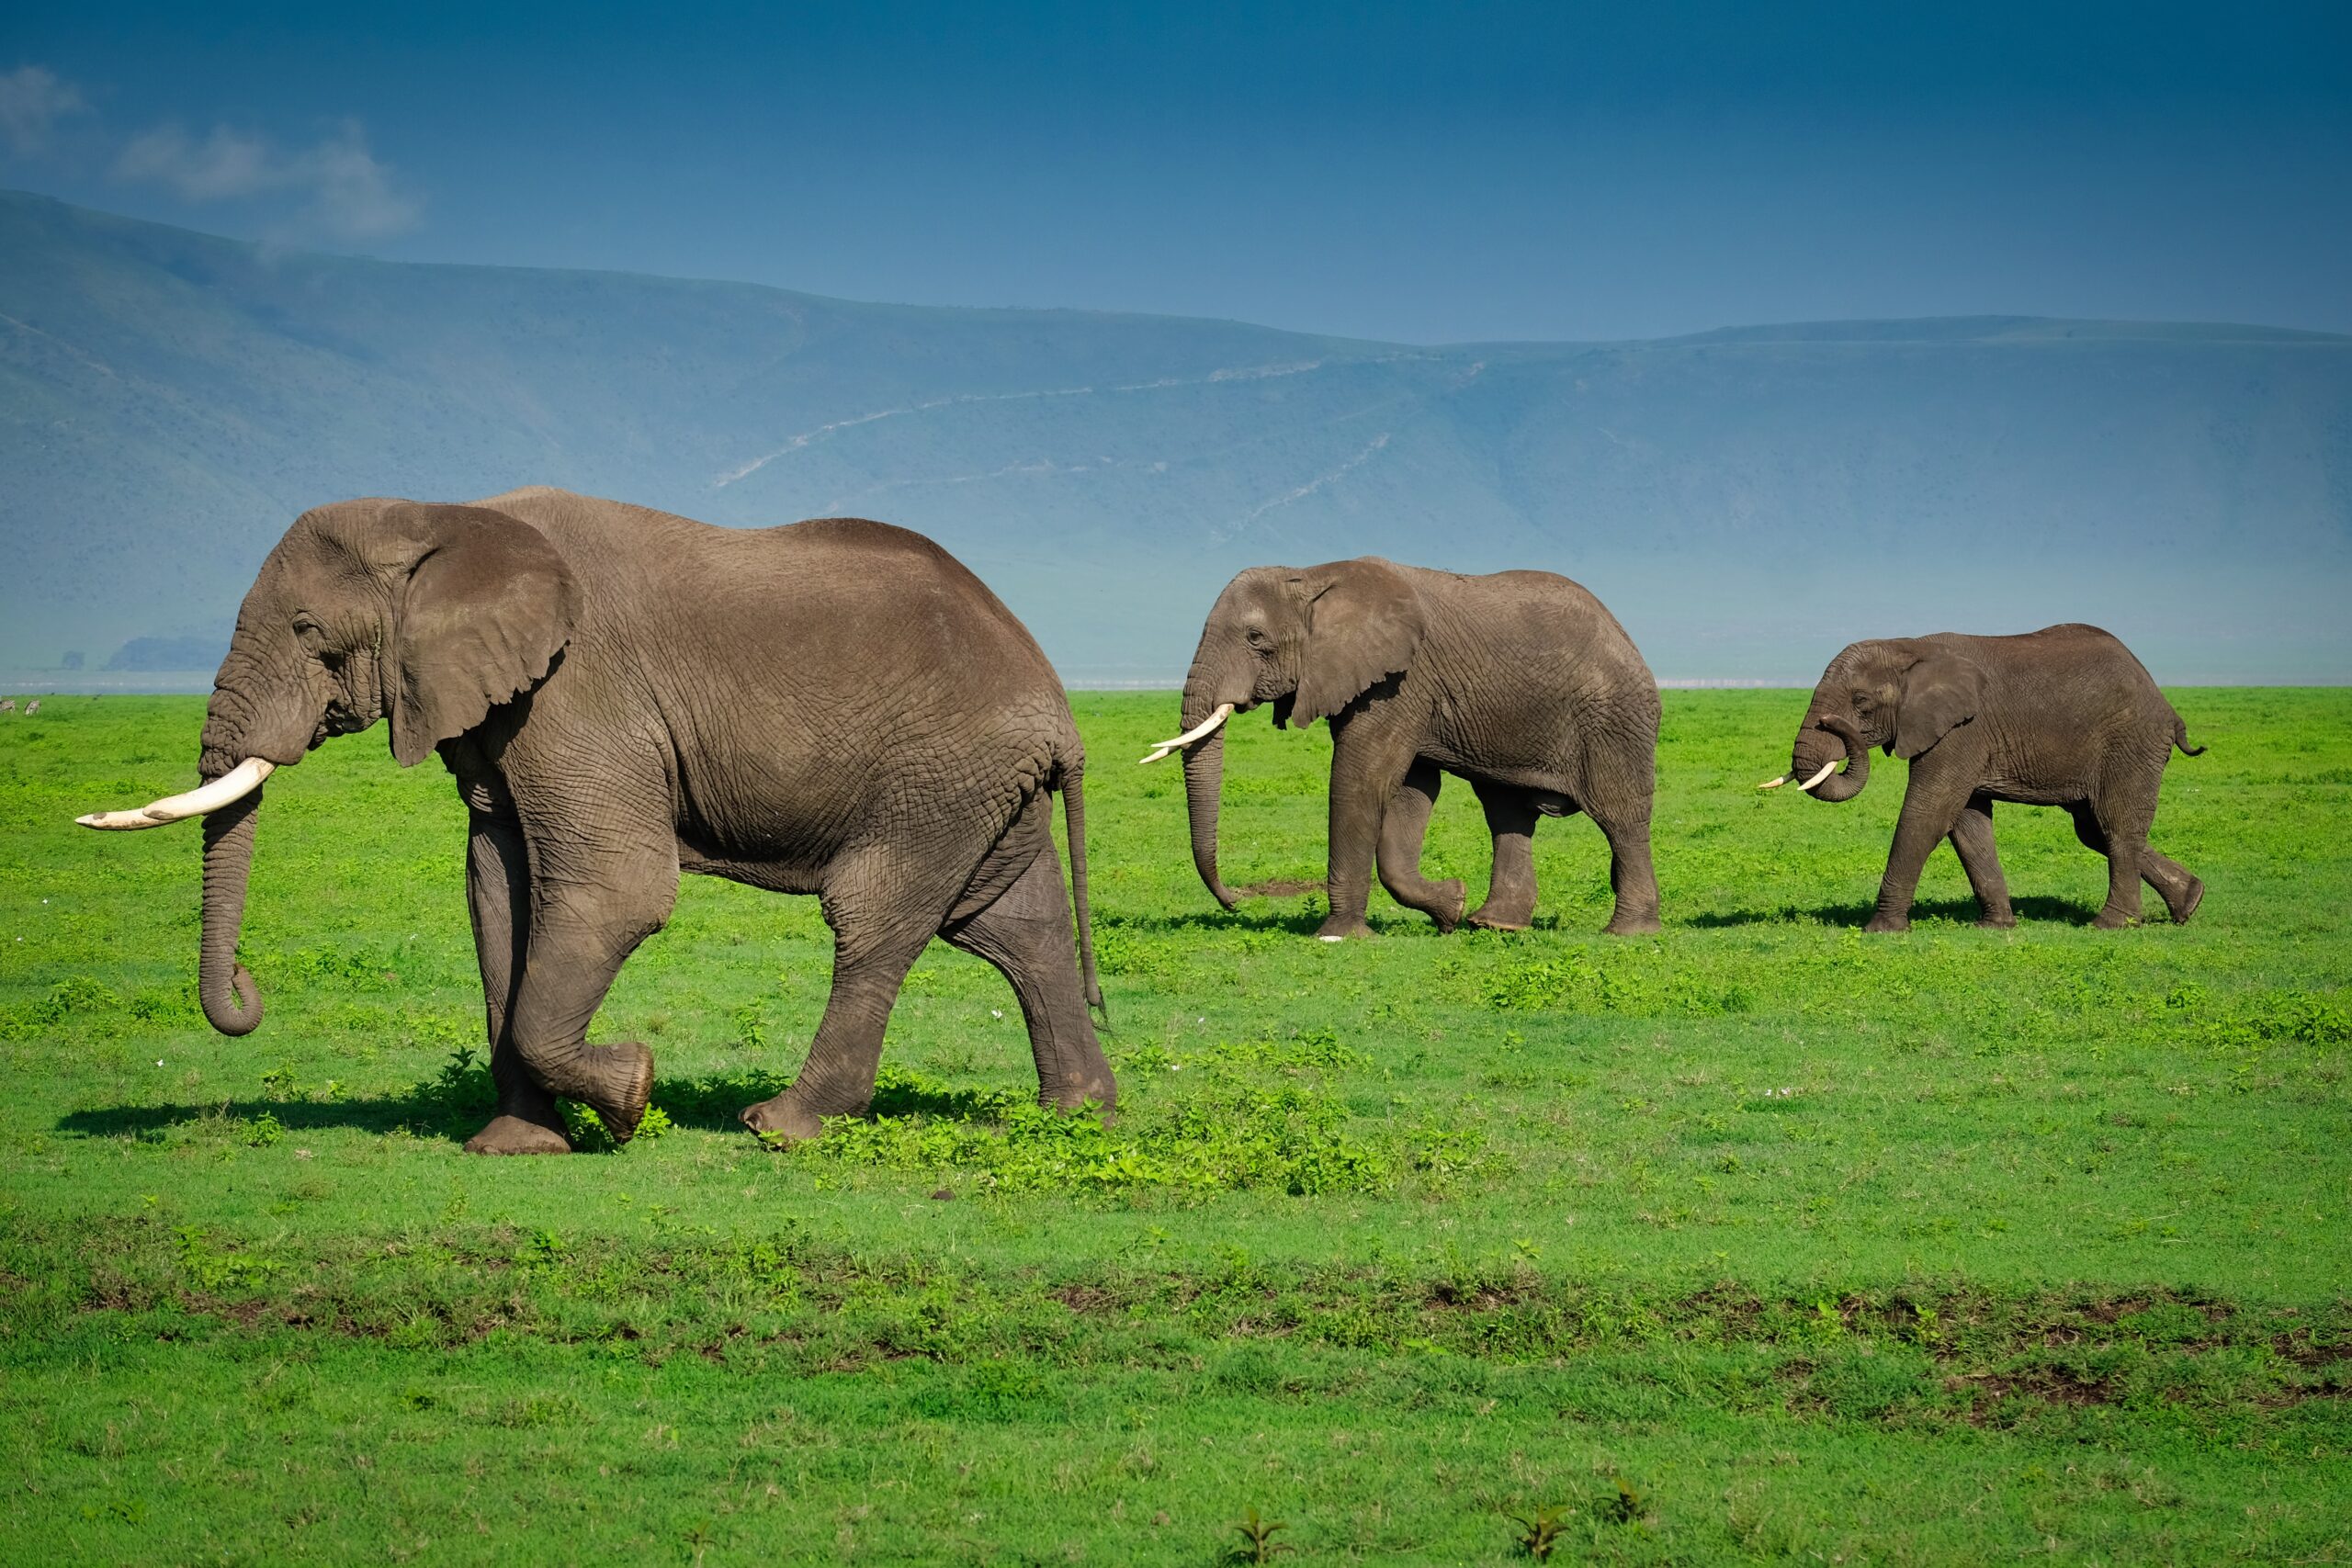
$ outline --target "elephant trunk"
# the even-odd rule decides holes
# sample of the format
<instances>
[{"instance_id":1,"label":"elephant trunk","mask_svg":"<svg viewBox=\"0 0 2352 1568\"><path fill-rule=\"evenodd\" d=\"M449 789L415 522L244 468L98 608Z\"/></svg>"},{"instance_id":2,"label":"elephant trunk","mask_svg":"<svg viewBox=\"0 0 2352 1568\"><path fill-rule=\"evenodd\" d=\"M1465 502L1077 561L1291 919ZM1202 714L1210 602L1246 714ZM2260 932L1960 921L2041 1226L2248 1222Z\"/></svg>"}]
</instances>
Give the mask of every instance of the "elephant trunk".
<instances>
[{"instance_id":1,"label":"elephant trunk","mask_svg":"<svg viewBox=\"0 0 2352 1568\"><path fill-rule=\"evenodd\" d=\"M1843 773L1832 773L1810 792L1816 798L1835 803L1849 801L1860 793L1867 784L1870 773L1869 748L1852 724L1839 716L1830 715L1818 720L1818 727L1837 737L1844 746L1847 766Z\"/></svg>"},{"instance_id":2,"label":"elephant trunk","mask_svg":"<svg viewBox=\"0 0 2352 1568\"><path fill-rule=\"evenodd\" d=\"M1183 756L1191 845L1195 867L1206 889L1228 910L1236 905L1237 897L1221 881L1218 863L1218 829L1226 735L1219 729L1191 748Z\"/></svg>"},{"instance_id":3,"label":"elephant trunk","mask_svg":"<svg viewBox=\"0 0 2352 1568\"><path fill-rule=\"evenodd\" d=\"M263 1004L252 976L236 959L261 792L259 786L241 798L204 817L202 917L198 975L199 999L208 1021L220 1032L236 1037L251 1032L263 1019Z\"/></svg>"}]
</instances>

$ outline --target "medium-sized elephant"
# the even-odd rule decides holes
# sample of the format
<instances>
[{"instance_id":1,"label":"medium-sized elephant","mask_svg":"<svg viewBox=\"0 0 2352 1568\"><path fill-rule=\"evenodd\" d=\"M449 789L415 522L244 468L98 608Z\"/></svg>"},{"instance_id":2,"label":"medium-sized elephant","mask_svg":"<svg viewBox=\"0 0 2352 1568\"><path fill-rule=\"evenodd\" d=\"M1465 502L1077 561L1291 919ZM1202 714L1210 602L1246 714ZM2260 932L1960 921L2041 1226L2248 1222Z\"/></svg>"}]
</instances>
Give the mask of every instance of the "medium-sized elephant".
<instances>
[{"instance_id":1,"label":"medium-sized elephant","mask_svg":"<svg viewBox=\"0 0 2352 1568\"><path fill-rule=\"evenodd\" d=\"M681 871L722 876L772 891L817 895L836 940L831 995L804 1066L788 1090L741 1112L754 1131L797 1139L870 1104L887 1021L906 974L934 934L995 964L1011 982L1028 1027L1046 1105L1112 1108L1115 1087L1087 1011L1101 1003L1089 934L1080 742L1058 679L1022 625L978 579L927 537L875 522L834 518L761 530L718 528L641 508L534 487L465 506L357 500L306 512L268 556L242 607L202 731L198 790L137 810L82 818L92 828L131 828L202 815L205 844L199 1000L215 1029L240 1035L260 1021L260 998L236 952L263 778L330 739L388 720L393 758L406 767L438 750L470 813L468 885L499 1105L467 1148L499 1155L567 1151L557 1096L592 1106L617 1142L633 1134L650 1101L654 1062L643 1043L587 1044L584 1033L623 961L670 916ZM1048 819L1057 790L1067 819L1078 943Z\"/></svg>"},{"instance_id":2,"label":"medium-sized elephant","mask_svg":"<svg viewBox=\"0 0 2352 1568\"><path fill-rule=\"evenodd\" d=\"M1909 782L1874 913L1865 931L1905 931L1924 861L1939 840L1951 840L1980 904L1981 926L2003 929L2016 924L1996 846L1991 808L1996 801L2065 807L2080 840L2109 860L2109 897L2093 924L2109 930L2139 919L2143 879L2158 891L2177 925L2190 919L2203 897L2204 884L2148 843L2162 778L2174 747L2194 757L2184 722L2138 660L2112 634L2072 623L2022 635L1983 637L1951 634L1854 643L1834 658L1815 689L1795 740L1790 773L1758 787L1770 789L1798 776L1799 789L1833 802L1850 800L1866 786L1872 745L1910 762Z\"/></svg>"},{"instance_id":3,"label":"medium-sized elephant","mask_svg":"<svg viewBox=\"0 0 2352 1568\"><path fill-rule=\"evenodd\" d=\"M1366 558L1301 569L1270 566L1243 570L1223 590L1209 615L1183 692L1182 733L1144 760L1183 752L1193 859L1205 886L1228 909L1238 898L1219 879L1217 851L1225 721L1266 703L1277 726L1329 718L1333 746L1329 807L1327 940L1370 934L1365 917L1374 866L1392 897L1450 930L1464 919L1466 899L1461 881L1430 882L1419 872L1424 839L1444 772L1468 780L1482 804L1494 845L1491 886L1472 924L1513 931L1531 924L1537 895L1531 840L1540 817L1588 813L1611 844L1614 934L1657 931L1659 904L1649 841L1660 705L1656 681L1622 626L1590 592L1565 577L1527 570L1473 577Z\"/></svg>"}]
</instances>

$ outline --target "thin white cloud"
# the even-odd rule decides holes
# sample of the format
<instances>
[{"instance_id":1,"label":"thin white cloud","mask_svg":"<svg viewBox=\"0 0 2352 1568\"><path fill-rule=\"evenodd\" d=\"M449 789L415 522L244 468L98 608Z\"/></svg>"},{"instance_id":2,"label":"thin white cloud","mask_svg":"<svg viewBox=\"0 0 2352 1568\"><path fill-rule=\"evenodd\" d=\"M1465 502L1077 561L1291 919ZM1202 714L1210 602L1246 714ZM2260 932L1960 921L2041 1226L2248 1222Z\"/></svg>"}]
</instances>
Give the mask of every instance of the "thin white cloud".
<instances>
[{"instance_id":1,"label":"thin white cloud","mask_svg":"<svg viewBox=\"0 0 2352 1568\"><path fill-rule=\"evenodd\" d=\"M51 130L59 120L89 108L78 88L43 66L29 63L0 76L0 139L14 158L35 157L47 150Z\"/></svg>"},{"instance_id":2,"label":"thin white cloud","mask_svg":"<svg viewBox=\"0 0 2352 1568\"><path fill-rule=\"evenodd\" d=\"M217 126L200 141L175 123L157 127L126 143L114 164L113 177L124 182L160 185L191 205L271 196L291 196L298 203L295 225L345 241L379 238L411 229L422 215L423 200L401 186L390 166L373 156L358 121L345 120L311 146L285 152L261 135Z\"/></svg>"}]
</instances>

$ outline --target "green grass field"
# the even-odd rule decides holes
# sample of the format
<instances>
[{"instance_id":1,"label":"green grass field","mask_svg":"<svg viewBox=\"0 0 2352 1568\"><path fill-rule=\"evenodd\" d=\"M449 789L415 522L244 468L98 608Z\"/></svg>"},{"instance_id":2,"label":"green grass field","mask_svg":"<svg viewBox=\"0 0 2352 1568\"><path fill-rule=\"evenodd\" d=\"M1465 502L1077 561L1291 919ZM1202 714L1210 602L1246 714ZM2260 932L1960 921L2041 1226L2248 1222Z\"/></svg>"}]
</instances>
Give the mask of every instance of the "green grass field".
<instances>
[{"instance_id":1,"label":"green grass field","mask_svg":"<svg viewBox=\"0 0 2352 1568\"><path fill-rule=\"evenodd\" d=\"M400 773L376 734L338 742L268 785L243 951L271 1009L254 1036L216 1037L193 1006L198 833L84 833L73 815L147 799L191 779L200 700L62 698L0 724L0 1055L14 1091L0 1102L0 1560L1217 1562L1254 1507L1300 1561L1511 1562L1539 1520L1559 1562L2341 1562L2352 1557L2352 692L2184 690L2174 698L2209 755L2172 762L2156 840L2210 885L2195 924L2091 931L2106 875L2059 812L2005 807L1998 824L2019 928L1982 932L1950 852L1931 862L1909 935L1861 935L1903 789L1899 762L1842 809L1749 787L1784 765L1801 693L1668 693L1656 839L1667 929L1659 939L1606 940L1606 849L1580 818L1543 828L1538 930L1444 936L1374 895L1375 942L1314 942L1315 897L1216 909L1190 871L1177 773L1132 763L1173 719L1170 696L1083 694L1097 928L1123 1102L1116 1128L1042 1118L1012 998L992 969L934 944L893 1019L877 1118L786 1155L763 1150L731 1118L794 1070L825 996L830 944L813 902L689 880L673 922L625 969L594 1034L653 1043L667 1127L617 1153L501 1162L459 1153L485 1102L479 997L462 895L462 810L437 762ZM1251 719L1232 737L1224 840L1228 879L1320 878L1326 739ZM1476 803L1457 782L1441 802L1429 862L1482 888L1487 850Z\"/></svg>"}]
</instances>

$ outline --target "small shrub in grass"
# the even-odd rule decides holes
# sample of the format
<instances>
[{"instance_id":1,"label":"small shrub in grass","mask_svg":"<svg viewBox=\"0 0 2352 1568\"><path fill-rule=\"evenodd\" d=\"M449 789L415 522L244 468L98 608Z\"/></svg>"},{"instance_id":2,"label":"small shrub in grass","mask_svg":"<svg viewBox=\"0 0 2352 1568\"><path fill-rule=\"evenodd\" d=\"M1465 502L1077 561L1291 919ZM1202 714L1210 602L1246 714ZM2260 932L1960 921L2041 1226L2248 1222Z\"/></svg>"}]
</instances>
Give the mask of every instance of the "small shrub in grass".
<instances>
[{"instance_id":1,"label":"small shrub in grass","mask_svg":"<svg viewBox=\"0 0 2352 1568\"><path fill-rule=\"evenodd\" d=\"M1273 1539L1275 1534L1289 1528L1286 1521L1270 1521L1263 1518L1253 1505L1246 1509L1243 1518L1235 1528L1240 1538L1239 1543L1229 1550L1227 1561L1238 1563L1261 1564L1272 1562L1279 1555L1295 1551L1296 1548Z\"/></svg>"},{"instance_id":2,"label":"small shrub in grass","mask_svg":"<svg viewBox=\"0 0 2352 1568\"><path fill-rule=\"evenodd\" d=\"M560 1105L569 1136L576 1151L587 1153L612 1153L619 1149L594 1108L575 1102L564 1101ZM649 1106L639 1122L632 1142L656 1141L673 1128L674 1122L659 1105Z\"/></svg>"},{"instance_id":3,"label":"small shrub in grass","mask_svg":"<svg viewBox=\"0 0 2352 1568\"><path fill-rule=\"evenodd\" d=\"M2201 1032L2206 1045L2217 1051L2258 1052L2270 1043L2295 1043L2319 1047L2341 1045L2352 1041L2352 1007L2341 991L2268 993L2248 999L2224 1017L2208 1023Z\"/></svg>"},{"instance_id":4,"label":"small shrub in grass","mask_svg":"<svg viewBox=\"0 0 2352 1568\"><path fill-rule=\"evenodd\" d=\"M975 1174L975 1190L1003 1191L1173 1190L1190 1194L1251 1189L1309 1195L1385 1190L1407 1170L1447 1179L1492 1169L1483 1132L1474 1125L1447 1126L1427 1119L1409 1127L1358 1126L1329 1095L1294 1085L1267 1088L1222 1085L1155 1118L1135 1118L1107 1129L1091 1114L1066 1114L1018 1100L1010 1093L975 1094L930 1085L903 1070L887 1069L876 1099L924 1108L905 1115L831 1119L825 1138L793 1151L795 1157L903 1170L962 1169Z\"/></svg>"},{"instance_id":5,"label":"small shrub in grass","mask_svg":"<svg viewBox=\"0 0 2352 1568\"><path fill-rule=\"evenodd\" d=\"M1536 1507L1525 1516L1506 1513L1505 1517L1519 1528L1520 1535L1515 1544L1523 1554L1536 1561L1548 1561L1558 1544L1573 1508L1560 1506Z\"/></svg>"},{"instance_id":6,"label":"small shrub in grass","mask_svg":"<svg viewBox=\"0 0 2352 1568\"><path fill-rule=\"evenodd\" d=\"M28 1041L43 1037L71 1023L76 1033L87 1037L107 1037L118 1032L109 1025L109 1016L123 1010L123 999L110 988L87 976L76 976L52 985L45 998L0 1011L0 1041Z\"/></svg>"}]
</instances>

